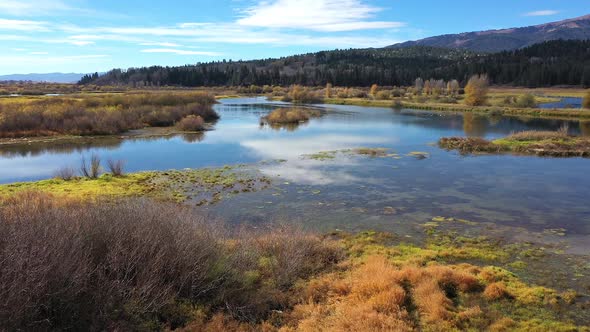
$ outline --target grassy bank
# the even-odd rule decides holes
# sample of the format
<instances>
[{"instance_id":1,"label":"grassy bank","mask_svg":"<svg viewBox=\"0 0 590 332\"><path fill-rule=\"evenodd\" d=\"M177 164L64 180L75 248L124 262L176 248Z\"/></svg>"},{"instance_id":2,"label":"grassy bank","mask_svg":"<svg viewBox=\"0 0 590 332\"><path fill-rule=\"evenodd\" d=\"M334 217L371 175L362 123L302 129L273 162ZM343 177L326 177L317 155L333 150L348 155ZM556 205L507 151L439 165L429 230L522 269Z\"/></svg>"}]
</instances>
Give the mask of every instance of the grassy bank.
<instances>
[{"instance_id":1,"label":"grassy bank","mask_svg":"<svg viewBox=\"0 0 590 332\"><path fill-rule=\"evenodd\" d=\"M95 179L86 177L76 177L70 180L56 179L0 185L0 197L10 197L23 192L34 191L48 193L63 199L71 199L75 198L87 200L106 199L116 199L126 197L149 197L164 201L183 202L189 200L196 204L200 205L217 202L225 197L241 193L256 191L266 188L271 183L268 178L234 167L227 166L222 168L209 168L177 171L175 170L132 173L121 176L114 176L110 174L104 174Z\"/></svg>"},{"instance_id":2,"label":"grassy bank","mask_svg":"<svg viewBox=\"0 0 590 332\"><path fill-rule=\"evenodd\" d=\"M528 155L548 156L555 157L590 157L590 139L586 137L571 136L563 132L527 131L513 134L507 137L490 141L480 138L473 138L455 137L443 138L439 140L439 146L448 150L457 150L462 153L512 153Z\"/></svg>"},{"instance_id":3,"label":"grassy bank","mask_svg":"<svg viewBox=\"0 0 590 332\"><path fill-rule=\"evenodd\" d=\"M590 119L590 111L578 109L549 109L527 108L519 108L495 106L469 106L461 104L455 104L435 103L431 102L425 103L421 103L406 101L395 103L389 100L377 100L362 98L328 98L323 101L328 104L362 106L371 107L388 107L405 108L445 112L469 112L498 115L511 116L522 116L571 119Z\"/></svg>"},{"instance_id":4,"label":"grassy bank","mask_svg":"<svg viewBox=\"0 0 590 332\"><path fill-rule=\"evenodd\" d=\"M516 266L516 259L544 259L540 254L532 255L530 246L504 246L485 239L439 235L421 245L408 243L395 234L368 232L349 234L338 232L321 236L291 227L275 226L254 231L249 229L232 231L186 207L139 199L84 202L33 192L24 192L0 201L0 328L10 330L159 330L183 328L198 331L366 331L370 330L425 331L459 330L586 331L587 319L574 291L553 289L525 282L504 266ZM518 267L526 266L526 262L519 261Z\"/></svg>"},{"instance_id":5,"label":"grassy bank","mask_svg":"<svg viewBox=\"0 0 590 332\"><path fill-rule=\"evenodd\" d=\"M6 138L61 135L106 135L123 133L133 129L138 129L146 127L160 127L171 126L189 116L197 116L208 122L218 119L218 115L213 111L212 106L216 101L212 95L200 92L146 92L141 93L97 94L82 94L52 97L22 97L0 98L0 138Z\"/></svg>"}]
</instances>

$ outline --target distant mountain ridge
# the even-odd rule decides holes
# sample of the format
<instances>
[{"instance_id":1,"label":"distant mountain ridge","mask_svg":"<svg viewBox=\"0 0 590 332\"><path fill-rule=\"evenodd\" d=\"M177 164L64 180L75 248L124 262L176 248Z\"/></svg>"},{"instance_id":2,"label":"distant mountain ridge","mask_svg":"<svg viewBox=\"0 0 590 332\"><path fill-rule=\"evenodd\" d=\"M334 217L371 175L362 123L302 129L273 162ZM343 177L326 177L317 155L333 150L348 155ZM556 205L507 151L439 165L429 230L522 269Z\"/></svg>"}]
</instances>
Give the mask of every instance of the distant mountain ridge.
<instances>
[{"instance_id":1,"label":"distant mountain ridge","mask_svg":"<svg viewBox=\"0 0 590 332\"><path fill-rule=\"evenodd\" d=\"M586 15L579 17L560 21L525 27L461 33L457 34L450 34L431 37L415 41L410 41L393 45L389 48L401 48L413 46L427 46L457 49L465 49L478 52L498 52L508 50L514 50L522 48L546 41L562 39L567 40L583 40L590 39L590 15Z\"/></svg>"},{"instance_id":2,"label":"distant mountain ridge","mask_svg":"<svg viewBox=\"0 0 590 332\"><path fill-rule=\"evenodd\" d=\"M37 82L60 83L75 83L79 81L85 74L75 73L50 73L40 74L33 73L29 74L20 74L4 75L0 75L0 81L28 81Z\"/></svg>"}]
</instances>

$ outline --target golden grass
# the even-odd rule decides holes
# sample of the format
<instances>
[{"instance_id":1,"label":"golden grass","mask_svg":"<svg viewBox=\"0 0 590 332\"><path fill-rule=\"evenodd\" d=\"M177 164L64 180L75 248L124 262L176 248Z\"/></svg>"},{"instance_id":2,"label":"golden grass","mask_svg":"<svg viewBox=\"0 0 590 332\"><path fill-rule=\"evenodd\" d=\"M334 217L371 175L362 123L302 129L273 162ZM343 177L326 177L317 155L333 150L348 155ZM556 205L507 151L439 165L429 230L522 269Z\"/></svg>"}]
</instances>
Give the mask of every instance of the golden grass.
<instances>
[{"instance_id":1,"label":"golden grass","mask_svg":"<svg viewBox=\"0 0 590 332\"><path fill-rule=\"evenodd\" d=\"M295 124L308 121L312 118L316 117L320 117L322 115L320 111L311 109L303 108L280 108L273 111L261 120L271 124Z\"/></svg>"}]
</instances>

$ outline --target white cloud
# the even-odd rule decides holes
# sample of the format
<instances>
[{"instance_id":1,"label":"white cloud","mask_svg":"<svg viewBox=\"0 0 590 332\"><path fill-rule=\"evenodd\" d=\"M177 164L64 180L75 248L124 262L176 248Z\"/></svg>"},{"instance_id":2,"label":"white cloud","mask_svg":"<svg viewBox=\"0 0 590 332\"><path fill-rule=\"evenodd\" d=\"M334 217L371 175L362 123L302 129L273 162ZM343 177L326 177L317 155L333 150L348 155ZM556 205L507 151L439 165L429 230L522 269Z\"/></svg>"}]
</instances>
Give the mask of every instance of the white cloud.
<instances>
[{"instance_id":1,"label":"white cloud","mask_svg":"<svg viewBox=\"0 0 590 332\"><path fill-rule=\"evenodd\" d=\"M245 16L237 21L239 25L256 27L306 29L320 31L346 31L372 29L394 28L404 26L402 22L376 21L367 21L383 9L365 4L360 0L276 0L271 2L267 1L261 1L256 6L249 8L244 11Z\"/></svg>"},{"instance_id":2,"label":"white cloud","mask_svg":"<svg viewBox=\"0 0 590 332\"><path fill-rule=\"evenodd\" d=\"M57 0L2 0L0 3L0 12L6 15L21 16L29 16L46 15L62 11L71 11L75 9L67 5L63 1Z\"/></svg>"},{"instance_id":3,"label":"white cloud","mask_svg":"<svg viewBox=\"0 0 590 332\"><path fill-rule=\"evenodd\" d=\"M28 54L35 55L46 55L50 53L46 52L31 52Z\"/></svg>"},{"instance_id":4,"label":"white cloud","mask_svg":"<svg viewBox=\"0 0 590 332\"><path fill-rule=\"evenodd\" d=\"M555 15L559 13L559 11L553 10L538 10L540 11L535 11L529 12L524 14L524 16L550 16Z\"/></svg>"},{"instance_id":5,"label":"white cloud","mask_svg":"<svg viewBox=\"0 0 590 332\"><path fill-rule=\"evenodd\" d=\"M181 47L184 45L176 44L178 43L163 42L144 42L139 44L141 46L151 46L170 47Z\"/></svg>"},{"instance_id":6,"label":"white cloud","mask_svg":"<svg viewBox=\"0 0 590 332\"><path fill-rule=\"evenodd\" d=\"M155 49L145 49L140 51L143 53L168 53L180 55L192 55L213 56L220 56L221 54L216 52L198 51L193 51L176 49L162 48L157 48Z\"/></svg>"},{"instance_id":7,"label":"white cloud","mask_svg":"<svg viewBox=\"0 0 590 332\"><path fill-rule=\"evenodd\" d=\"M4 19L0 19L0 30L10 30L30 32L44 32L49 31L48 27L46 22L42 22L26 20L18 20Z\"/></svg>"}]
</instances>

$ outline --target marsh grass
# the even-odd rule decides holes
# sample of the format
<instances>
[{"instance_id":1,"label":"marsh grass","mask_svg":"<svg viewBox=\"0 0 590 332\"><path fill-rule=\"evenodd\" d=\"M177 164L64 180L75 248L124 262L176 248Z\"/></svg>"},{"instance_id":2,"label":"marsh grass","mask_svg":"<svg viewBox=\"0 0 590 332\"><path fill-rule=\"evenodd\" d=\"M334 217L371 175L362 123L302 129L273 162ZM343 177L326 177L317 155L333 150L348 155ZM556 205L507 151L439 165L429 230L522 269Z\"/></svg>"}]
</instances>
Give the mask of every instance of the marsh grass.
<instances>
[{"instance_id":1,"label":"marsh grass","mask_svg":"<svg viewBox=\"0 0 590 332\"><path fill-rule=\"evenodd\" d=\"M525 131L512 134L504 138L491 141L480 138L451 137L441 138L439 141L439 147L449 150L457 150L462 153L504 153L509 152L521 154L556 157L590 157L590 139L586 137L576 136L572 136L568 134L568 128L565 127L557 131Z\"/></svg>"},{"instance_id":2,"label":"marsh grass","mask_svg":"<svg viewBox=\"0 0 590 332\"><path fill-rule=\"evenodd\" d=\"M280 108L273 111L266 116L261 119L261 122L276 125L297 124L308 121L312 118L320 117L323 114L318 110L311 109L305 108Z\"/></svg>"},{"instance_id":3,"label":"marsh grass","mask_svg":"<svg viewBox=\"0 0 590 332\"><path fill-rule=\"evenodd\" d=\"M0 104L0 138L59 135L101 135L116 134L149 126L171 126L183 118L191 115L199 116L205 121L212 121L219 118L211 106L216 102L214 97L205 93L153 92L151 93L136 93L93 95L80 95L64 97L19 98L2 100Z\"/></svg>"}]
</instances>

